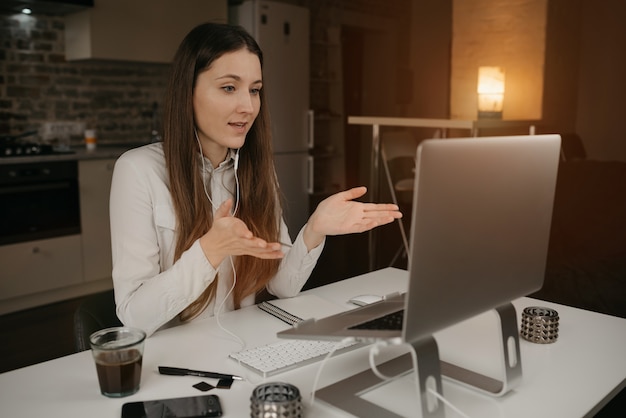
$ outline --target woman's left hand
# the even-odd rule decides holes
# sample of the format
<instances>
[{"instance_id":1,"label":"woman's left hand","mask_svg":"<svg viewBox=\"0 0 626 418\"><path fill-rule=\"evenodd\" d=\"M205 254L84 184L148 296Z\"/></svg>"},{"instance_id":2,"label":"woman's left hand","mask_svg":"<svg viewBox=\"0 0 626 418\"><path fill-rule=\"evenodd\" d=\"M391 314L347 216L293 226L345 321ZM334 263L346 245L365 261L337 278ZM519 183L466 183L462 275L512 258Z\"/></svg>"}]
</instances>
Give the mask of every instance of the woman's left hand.
<instances>
[{"instance_id":1,"label":"woman's left hand","mask_svg":"<svg viewBox=\"0 0 626 418\"><path fill-rule=\"evenodd\" d=\"M304 240L309 250L320 244L326 235L339 235L364 232L379 226L390 223L403 216L396 204L363 203L354 200L364 195L367 191L366 187L356 187L333 195L322 201L310 217L304 232Z\"/></svg>"}]
</instances>

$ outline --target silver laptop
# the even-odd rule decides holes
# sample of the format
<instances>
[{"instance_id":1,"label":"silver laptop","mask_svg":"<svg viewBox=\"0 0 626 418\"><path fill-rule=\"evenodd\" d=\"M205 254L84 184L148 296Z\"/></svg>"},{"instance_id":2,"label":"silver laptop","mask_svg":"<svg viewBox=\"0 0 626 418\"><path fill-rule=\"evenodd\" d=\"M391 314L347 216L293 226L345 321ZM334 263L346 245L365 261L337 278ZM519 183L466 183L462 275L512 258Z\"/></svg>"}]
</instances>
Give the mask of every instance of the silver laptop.
<instances>
[{"instance_id":1,"label":"silver laptop","mask_svg":"<svg viewBox=\"0 0 626 418\"><path fill-rule=\"evenodd\" d=\"M560 135L534 135L424 140L417 149L414 199L412 211L409 268L409 286L406 294L387 297L382 301L317 320L310 320L278 333L278 337L287 338L339 340L349 336L368 341L400 337L407 342L416 342L444 328L538 290L543 285L560 148ZM370 321L398 311L403 312L403 322L396 329L373 328Z\"/></svg>"}]
</instances>

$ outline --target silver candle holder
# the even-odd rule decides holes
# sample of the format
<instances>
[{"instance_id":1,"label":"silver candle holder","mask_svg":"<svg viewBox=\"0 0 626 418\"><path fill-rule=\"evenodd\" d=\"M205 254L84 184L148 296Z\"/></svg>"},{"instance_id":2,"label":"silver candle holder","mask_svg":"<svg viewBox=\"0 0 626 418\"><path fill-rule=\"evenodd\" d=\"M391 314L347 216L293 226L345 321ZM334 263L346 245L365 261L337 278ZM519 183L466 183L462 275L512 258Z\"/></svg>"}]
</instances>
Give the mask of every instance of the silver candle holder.
<instances>
[{"instance_id":1,"label":"silver candle holder","mask_svg":"<svg viewBox=\"0 0 626 418\"><path fill-rule=\"evenodd\" d=\"M258 385L253 391L250 399L251 403L251 418L302 418L302 408L300 392L297 387L287 383L275 382Z\"/></svg>"}]
</instances>

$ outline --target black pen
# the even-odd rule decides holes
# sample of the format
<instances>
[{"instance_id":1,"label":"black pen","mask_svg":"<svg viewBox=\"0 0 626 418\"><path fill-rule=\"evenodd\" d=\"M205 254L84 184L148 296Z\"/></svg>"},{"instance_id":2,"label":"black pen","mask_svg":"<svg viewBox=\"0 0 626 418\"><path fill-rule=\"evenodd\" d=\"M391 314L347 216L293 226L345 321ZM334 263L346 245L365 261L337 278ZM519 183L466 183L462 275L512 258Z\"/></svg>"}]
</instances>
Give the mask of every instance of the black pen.
<instances>
[{"instance_id":1,"label":"black pen","mask_svg":"<svg viewBox=\"0 0 626 418\"><path fill-rule=\"evenodd\" d=\"M189 376L196 376L214 378L218 379L222 379L243 380L243 378L239 376L212 372L194 370L182 368L159 366L158 369L160 374L166 375Z\"/></svg>"}]
</instances>

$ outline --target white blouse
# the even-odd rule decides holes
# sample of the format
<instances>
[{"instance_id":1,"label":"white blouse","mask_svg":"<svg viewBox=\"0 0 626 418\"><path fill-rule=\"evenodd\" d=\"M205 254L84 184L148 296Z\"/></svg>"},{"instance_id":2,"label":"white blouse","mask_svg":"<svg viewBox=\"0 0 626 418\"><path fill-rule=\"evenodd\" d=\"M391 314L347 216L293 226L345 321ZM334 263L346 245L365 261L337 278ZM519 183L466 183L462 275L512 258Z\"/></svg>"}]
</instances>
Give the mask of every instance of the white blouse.
<instances>
[{"instance_id":1,"label":"white blouse","mask_svg":"<svg viewBox=\"0 0 626 418\"><path fill-rule=\"evenodd\" d=\"M156 143L127 151L116 161L112 182L110 198L110 215L113 268L112 272L118 316L123 324L142 329L149 335L162 328L178 324L178 314L199 297L219 271L219 279L215 298L198 318L234 309L231 289L234 276L230 257L226 258L217 269L213 269L203 252L197 239L175 263L173 259L177 233L175 214L169 188L169 183L162 144ZM269 292L278 297L291 297L297 295L310 275L322 251L324 243L309 252L304 243L301 230L291 248L283 246L284 257L281 261L279 270L266 286ZM235 203L235 176L233 160L234 152L214 170L209 160L205 158L205 181L215 210L225 199L232 198ZM281 217L280 241L285 243L291 242L285 221ZM242 300L242 306L254 305L254 294Z\"/></svg>"}]
</instances>

